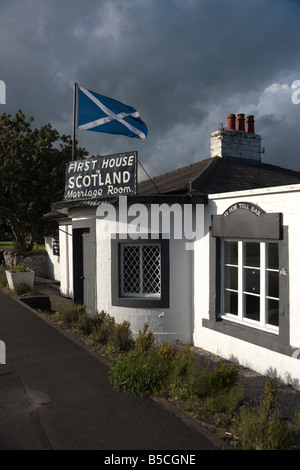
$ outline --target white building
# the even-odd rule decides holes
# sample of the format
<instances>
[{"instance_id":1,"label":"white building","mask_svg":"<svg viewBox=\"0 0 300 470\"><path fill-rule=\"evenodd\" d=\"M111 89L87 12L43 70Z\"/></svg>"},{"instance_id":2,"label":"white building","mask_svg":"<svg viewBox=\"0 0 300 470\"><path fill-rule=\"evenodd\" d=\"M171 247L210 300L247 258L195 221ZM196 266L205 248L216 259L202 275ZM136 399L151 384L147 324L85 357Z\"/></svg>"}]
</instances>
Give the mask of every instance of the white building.
<instances>
[{"instance_id":1,"label":"white building","mask_svg":"<svg viewBox=\"0 0 300 470\"><path fill-rule=\"evenodd\" d=\"M86 305L89 311L103 310L115 317L117 322L130 321L132 332L138 332L146 322L156 336L157 342L178 340L195 345L269 376L278 377L300 389L300 291L299 287L300 253L298 246L300 235L300 173L262 163L261 137L255 134L253 116L247 117L246 130L244 115L229 115L227 128L211 133L211 158L199 162L139 184L137 195L124 197L108 197L101 199L64 200L53 204L53 211L61 214L59 220L59 272L62 294ZM189 227L191 216L194 225ZM137 225L140 232L135 234Z\"/></svg>"}]
</instances>

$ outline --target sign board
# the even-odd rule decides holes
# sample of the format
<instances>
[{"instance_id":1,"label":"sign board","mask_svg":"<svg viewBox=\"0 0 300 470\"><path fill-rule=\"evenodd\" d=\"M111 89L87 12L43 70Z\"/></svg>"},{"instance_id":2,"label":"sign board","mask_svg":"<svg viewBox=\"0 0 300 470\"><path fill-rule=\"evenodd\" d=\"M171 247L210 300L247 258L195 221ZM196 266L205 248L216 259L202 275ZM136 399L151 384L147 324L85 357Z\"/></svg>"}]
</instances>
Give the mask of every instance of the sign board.
<instances>
[{"instance_id":1,"label":"sign board","mask_svg":"<svg viewBox=\"0 0 300 470\"><path fill-rule=\"evenodd\" d=\"M252 213L258 217L261 217L264 212L260 207L251 203L247 202L237 202L229 207L224 213L222 216L227 217L237 210L246 210Z\"/></svg>"},{"instance_id":2,"label":"sign board","mask_svg":"<svg viewBox=\"0 0 300 470\"><path fill-rule=\"evenodd\" d=\"M136 194L137 180L137 152L129 152L125 153L73 161L66 164L65 175L65 185L64 200L97 199L105 197L123 195L132 195Z\"/></svg>"}]
</instances>

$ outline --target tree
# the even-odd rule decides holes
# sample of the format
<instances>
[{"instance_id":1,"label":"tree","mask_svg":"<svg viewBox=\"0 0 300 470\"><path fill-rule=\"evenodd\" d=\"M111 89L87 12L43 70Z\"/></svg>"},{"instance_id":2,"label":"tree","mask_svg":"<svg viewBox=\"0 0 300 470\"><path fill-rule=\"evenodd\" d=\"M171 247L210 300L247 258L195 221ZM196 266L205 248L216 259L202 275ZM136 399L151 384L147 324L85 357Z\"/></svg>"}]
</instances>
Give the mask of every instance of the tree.
<instances>
[{"instance_id":1,"label":"tree","mask_svg":"<svg viewBox=\"0 0 300 470\"><path fill-rule=\"evenodd\" d=\"M15 240L19 248L23 251L31 251L35 242L41 243L44 235L45 223L42 218L44 214L50 211L52 202L62 199L64 188L64 175L65 163L72 159L72 141L70 136L61 135L49 124L44 125L38 129L32 129L31 125L33 118L26 121L25 116L19 109L14 117L5 113L0 116L0 218L10 226ZM88 153L83 149L77 148L77 158L82 158Z\"/></svg>"}]
</instances>

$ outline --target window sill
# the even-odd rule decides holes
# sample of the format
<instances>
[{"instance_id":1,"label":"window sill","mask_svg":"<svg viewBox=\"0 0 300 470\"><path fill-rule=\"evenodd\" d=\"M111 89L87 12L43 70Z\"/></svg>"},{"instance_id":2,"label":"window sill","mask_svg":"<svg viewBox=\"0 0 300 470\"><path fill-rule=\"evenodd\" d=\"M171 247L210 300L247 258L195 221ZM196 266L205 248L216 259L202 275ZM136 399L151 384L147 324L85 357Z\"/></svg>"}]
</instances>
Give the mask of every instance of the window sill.
<instances>
[{"instance_id":1,"label":"window sill","mask_svg":"<svg viewBox=\"0 0 300 470\"><path fill-rule=\"evenodd\" d=\"M169 308L169 299L167 298L140 297L118 297L114 296L112 299L112 305L117 306L133 308Z\"/></svg>"},{"instance_id":2,"label":"window sill","mask_svg":"<svg viewBox=\"0 0 300 470\"><path fill-rule=\"evenodd\" d=\"M241 325L245 325L245 326L272 334L279 335L279 327L273 326L272 325L268 326L261 325L257 322L250 319L246 319L240 320L242 319L237 318L233 315L229 314L223 314L225 315L220 315L220 319L223 320L227 320L234 323Z\"/></svg>"}]
</instances>

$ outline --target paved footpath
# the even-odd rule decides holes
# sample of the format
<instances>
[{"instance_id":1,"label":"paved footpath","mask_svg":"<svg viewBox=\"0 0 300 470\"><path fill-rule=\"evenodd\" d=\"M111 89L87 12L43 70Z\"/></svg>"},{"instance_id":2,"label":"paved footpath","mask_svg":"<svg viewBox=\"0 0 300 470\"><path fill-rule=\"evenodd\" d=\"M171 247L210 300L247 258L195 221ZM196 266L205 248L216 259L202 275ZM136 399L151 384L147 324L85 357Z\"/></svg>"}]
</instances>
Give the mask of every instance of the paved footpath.
<instances>
[{"instance_id":1,"label":"paved footpath","mask_svg":"<svg viewBox=\"0 0 300 470\"><path fill-rule=\"evenodd\" d=\"M194 426L190 422L160 403L153 400L128 396L113 389L108 380L108 366L104 359L74 341L43 319L33 310L0 289L0 339L6 343L6 364L0 364L0 450L94 450L127 451L136 450L177 451L218 450L219 441L201 426Z\"/></svg>"}]
</instances>

